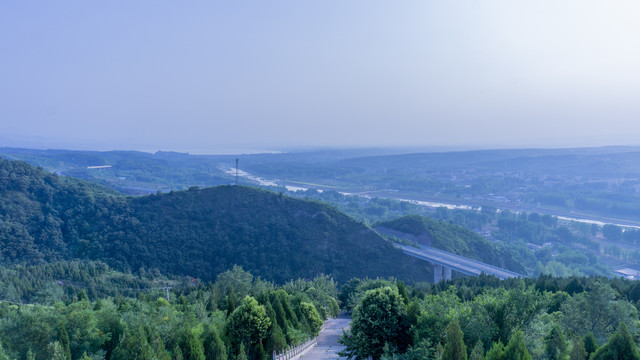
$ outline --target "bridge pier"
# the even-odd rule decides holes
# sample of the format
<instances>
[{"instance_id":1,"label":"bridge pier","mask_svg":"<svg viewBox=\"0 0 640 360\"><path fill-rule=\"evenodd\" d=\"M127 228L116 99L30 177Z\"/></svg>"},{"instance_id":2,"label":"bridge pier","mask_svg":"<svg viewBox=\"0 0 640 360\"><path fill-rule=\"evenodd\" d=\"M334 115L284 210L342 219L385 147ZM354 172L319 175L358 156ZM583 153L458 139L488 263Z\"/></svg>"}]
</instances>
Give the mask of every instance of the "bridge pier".
<instances>
[{"instance_id":1,"label":"bridge pier","mask_svg":"<svg viewBox=\"0 0 640 360\"><path fill-rule=\"evenodd\" d=\"M441 265L434 264L433 268L434 272L434 284L438 284L442 279L443 272L441 271L443 270Z\"/></svg>"},{"instance_id":2,"label":"bridge pier","mask_svg":"<svg viewBox=\"0 0 640 360\"><path fill-rule=\"evenodd\" d=\"M446 281L450 281L452 277L452 269L448 267L445 267L443 268L444 272L444 280Z\"/></svg>"},{"instance_id":3,"label":"bridge pier","mask_svg":"<svg viewBox=\"0 0 640 360\"><path fill-rule=\"evenodd\" d=\"M441 281L447 281L451 280L452 276L452 269L448 267L440 265L435 264L433 265L434 277L434 283L436 284L440 282Z\"/></svg>"}]
</instances>

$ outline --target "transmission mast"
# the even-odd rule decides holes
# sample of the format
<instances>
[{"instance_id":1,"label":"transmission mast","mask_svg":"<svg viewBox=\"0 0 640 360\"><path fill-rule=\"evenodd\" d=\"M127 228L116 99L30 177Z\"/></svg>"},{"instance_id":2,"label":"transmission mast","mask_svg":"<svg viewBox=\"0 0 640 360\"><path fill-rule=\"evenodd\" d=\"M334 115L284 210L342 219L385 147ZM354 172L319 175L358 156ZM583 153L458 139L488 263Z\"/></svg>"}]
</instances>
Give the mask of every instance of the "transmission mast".
<instances>
[{"instance_id":1,"label":"transmission mast","mask_svg":"<svg viewBox=\"0 0 640 360\"><path fill-rule=\"evenodd\" d=\"M166 287L162 287L162 289L166 291L166 297L167 301L170 301L169 292L169 290L173 287L167 286Z\"/></svg>"},{"instance_id":2,"label":"transmission mast","mask_svg":"<svg viewBox=\"0 0 640 360\"><path fill-rule=\"evenodd\" d=\"M235 159L236 167L235 184L236 185L238 185L238 169L239 159L237 158Z\"/></svg>"}]
</instances>

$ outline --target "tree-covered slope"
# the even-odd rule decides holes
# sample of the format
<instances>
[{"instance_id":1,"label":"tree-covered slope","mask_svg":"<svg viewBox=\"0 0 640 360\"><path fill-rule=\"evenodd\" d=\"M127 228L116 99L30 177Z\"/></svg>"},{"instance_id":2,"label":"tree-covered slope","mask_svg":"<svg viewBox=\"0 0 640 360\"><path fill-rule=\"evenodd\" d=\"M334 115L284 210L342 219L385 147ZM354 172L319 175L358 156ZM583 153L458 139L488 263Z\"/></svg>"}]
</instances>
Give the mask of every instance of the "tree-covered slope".
<instances>
[{"instance_id":1,"label":"tree-covered slope","mask_svg":"<svg viewBox=\"0 0 640 360\"><path fill-rule=\"evenodd\" d=\"M70 257L85 238L104 226L109 214L118 212L118 209L126 205L126 198L115 194L112 190L90 183L48 173L42 169L33 167L25 163L0 159L0 261L4 263L13 262L23 262L36 263Z\"/></svg>"},{"instance_id":2,"label":"tree-covered slope","mask_svg":"<svg viewBox=\"0 0 640 360\"><path fill-rule=\"evenodd\" d=\"M498 244L490 241L467 228L417 215L411 215L402 217L389 221L377 223L375 227L379 232L403 238L477 260L490 264L506 268L518 272L525 273L525 269L521 263L514 259L511 253Z\"/></svg>"},{"instance_id":3,"label":"tree-covered slope","mask_svg":"<svg viewBox=\"0 0 640 360\"><path fill-rule=\"evenodd\" d=\"M225 186L138 197L128 197L111 194L104 188L81 181L57 176L23 163L0 159L0 254L3 263L16 262L38 263L61 259L87 258L101 260L119 269L158 268L164 273L197 276L207 281L236 264L266 279L280 281L298 277L310 278L320 273L330 274L339 281L345 281L352 277L396 276L409 280L428 279L430 272L429 266L404 255L371 230L331 207L319 203L296 199L251 187Z\"/></svg>"}]
</instances>

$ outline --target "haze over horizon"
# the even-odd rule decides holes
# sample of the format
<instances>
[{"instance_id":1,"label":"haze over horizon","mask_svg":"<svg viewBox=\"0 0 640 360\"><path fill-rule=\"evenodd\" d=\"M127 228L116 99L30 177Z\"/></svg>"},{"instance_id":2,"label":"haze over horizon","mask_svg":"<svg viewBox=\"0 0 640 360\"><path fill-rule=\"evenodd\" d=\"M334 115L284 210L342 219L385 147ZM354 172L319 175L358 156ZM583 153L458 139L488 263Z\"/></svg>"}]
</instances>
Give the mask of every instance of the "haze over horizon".
<instances>
[{"instance_id":1,"label":"haze over horizon","mask_svg":"<svg viewBox=\"0 0 640 360\"><path fill-rule=\"evenodd\" d=\"M640 24L637 20L640 4L633 1L539 1L530 3L468 0L459 2L413 1L390 3L381 1L236 3L145 1L130 3L54 3L12 2L0 4L0 86L1 127L0 146L89 150L169 150L205 153L320 147L428 147L432 148L585 147L616 145L640 145L640 97Z\"/></svg>"}]
</instances>

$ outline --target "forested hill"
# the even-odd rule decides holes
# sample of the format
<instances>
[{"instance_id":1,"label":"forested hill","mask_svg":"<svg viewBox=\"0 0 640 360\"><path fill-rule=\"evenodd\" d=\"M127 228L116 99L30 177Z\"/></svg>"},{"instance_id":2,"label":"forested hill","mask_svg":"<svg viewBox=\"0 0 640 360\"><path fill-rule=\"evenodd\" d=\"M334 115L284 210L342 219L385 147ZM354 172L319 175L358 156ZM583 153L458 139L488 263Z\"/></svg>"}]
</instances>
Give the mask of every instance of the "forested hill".
<instances>
[{"instance_id":1,"label":"forested hill","mask_svg":"<svg viewBox=\"0 0 640 360\"><path fill-rule=\"evenodd\" d=\"M4 263L13 262L39 263L59 259L87 258L102 260L119 269L157 268L167 274L189 275L208 280L237 264L263 278L280 282L299 277L310 278L320 273L332 275L337 281L345 281L352 277L396 276L408 280L423 280L429 278L431 271L427 265L404 255L371 230L331 207L319 203L301 200L249 187L227 186L137 197L127 197L114 194L101 187L78 180L56 176L21 162L14 162L0 159L0 254Z\"/></svg>"},{"instance_id":2,"label":"forested hill","mask_svg":"<svg viewBox=\"0 0 640 360\"><path fill-rule=\"evenodd\" d=\"M377 223L374 227L380 232L409 240L487 263L521 273L526 272L522 263L515 259L512 254L497 243L492 242L470 230L460 226L417 215L411 215L402 217L389 221Z\"/></svg>"},{"instance_id":3,"label":"forested hill","mask_svg":"<svg viewBox=\"0 0 640 360\"><path fill-rule=\"evenodd\" d=\"M110 220L110 214L119 212L119 208L126 208L127 202L126 197L117 195L112 190L90 183L67 177L61 177L18 161L9 161L0 158L0 259L2 263L15 262L38 263L71 257L92 233L102 230Z\"/></svg>"}]
</instances>

